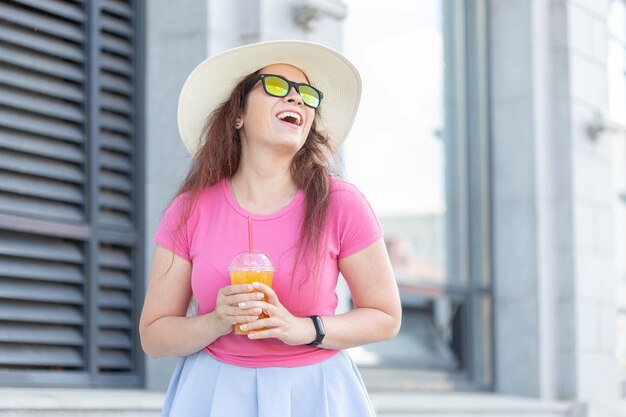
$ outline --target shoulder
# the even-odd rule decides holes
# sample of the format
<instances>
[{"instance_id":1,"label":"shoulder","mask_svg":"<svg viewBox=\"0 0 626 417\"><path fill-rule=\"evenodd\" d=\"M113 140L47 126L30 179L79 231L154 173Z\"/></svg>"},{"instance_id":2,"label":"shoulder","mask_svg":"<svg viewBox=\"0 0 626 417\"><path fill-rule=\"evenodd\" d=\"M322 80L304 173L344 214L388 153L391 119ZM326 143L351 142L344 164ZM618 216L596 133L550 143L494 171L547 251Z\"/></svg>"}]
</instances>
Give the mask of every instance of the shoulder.
<instances>
[{"instance_id":1,"label":"shoulder","mask_svg":"<svg viewBox=\"0 0 626 417\"><path fill-rule=\"evenodd\" d=\"M340 246L339 258L347 257L377 240L382 236L382 231L376 215L363 193L353 184L337 178L332 178L330 185L329 217L332 230L336 231Z\"/></svg>"},{"instance_id":2,"label":"shoulder","mask_svg":"<svg viewBox=\"0 0 626 417\"><path fill-rule=\"evenodd\" d=\"M164 210L164 215L169 217L178 216L188 207L191 196L191 192L184 192L178 194L174 196L174 198L167 203Z\"/></svg>"},{"instance_id":3,"label":"shoulder","mask_svg":"<svg viewBox=\"0 0 626 417\"><path fill-rule=\"evenodd\" d=\"M333 210L345 210L349 211L357 209L368 208L370 207L368 200L362 192L353 184L340 178L332 177L330 181L329 193L330 205Z\"/></svg>"},{"instance_id":4,"label":"shoulder","mask_svg":"<svg viewBox=\"0 0 626 417\"><path fill-rule=\"evenodd\" d=\"M343 179L336 177L330 177L329 186L329 193L339 193L343 192L352 193L360 192L355 185Z\"/></svg>"},{"instance_id":5,"label":"shoulder","mask_svg":"<svg viewBox=\"0 0 626 417\"><path fill-rule=\"evenodd\" d=\"M180 193L173 198L166 209L167 211L185 215L191 217L197 214L198 208L202 206L205 206L215 200L221 190L222 185L221 181L214 185L198 191L187 191Z\"/></svg>"},{"instance_id":6,"label":"shoulder","mask_svg":"<svg viewBox=\"0 0 626 417\"><path fill-rule=\"evenodd\" d=\"M329 187L329 193L331 200L340 201L350 200L357 199L363 199L365 198L362 192L353 184L347 181L340 178L335 177L331 177Z\"/></svg>"}]
</instances>

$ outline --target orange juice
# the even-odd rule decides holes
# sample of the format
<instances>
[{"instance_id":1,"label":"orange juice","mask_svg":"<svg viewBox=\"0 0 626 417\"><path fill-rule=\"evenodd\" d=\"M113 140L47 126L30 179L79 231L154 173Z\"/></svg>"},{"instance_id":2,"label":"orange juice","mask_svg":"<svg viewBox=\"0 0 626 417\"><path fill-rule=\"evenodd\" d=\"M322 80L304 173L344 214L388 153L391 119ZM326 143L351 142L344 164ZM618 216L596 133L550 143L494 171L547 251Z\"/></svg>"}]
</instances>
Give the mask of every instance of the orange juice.
<instances>
[{"instance_id":1,"label":"orange juice","mask_svg":"<svg viewBox=\"0 0 626 417\"><path fill-rule=\"evenodd\" d=\"M271 287L274 273L274 271L252 270L230 270L231 284L235 285L244 284L250 284L254 282L258 282ZM235 334L245 335L249 333L249 331L244 331L240 329L240 325L238 323L235 327ZM268 318L269 316L263 312L259 316L259 318ZM266 295L261 301L267 301ZM261 292L256 290L253 292ZM265 330L262 328L258 330Z\"/></svg>"}]
</instances>

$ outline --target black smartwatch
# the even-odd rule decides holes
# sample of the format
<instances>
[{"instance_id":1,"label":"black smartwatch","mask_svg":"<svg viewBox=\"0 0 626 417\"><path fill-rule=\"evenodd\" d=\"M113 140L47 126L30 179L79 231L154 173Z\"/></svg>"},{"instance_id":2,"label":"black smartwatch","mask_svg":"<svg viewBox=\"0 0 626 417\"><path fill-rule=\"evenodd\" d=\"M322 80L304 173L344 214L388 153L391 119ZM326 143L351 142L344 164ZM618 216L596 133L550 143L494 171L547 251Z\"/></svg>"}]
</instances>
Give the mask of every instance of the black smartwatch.
<instances>
[{"instance_id":1,"label":"black smartwatch","mask_svg":"<svg viewBox=\"0 0 626 417\"><path fill-rule=\"evenodd\" d=\"M316 336L313 342L307 344L307 346L317 346L321 344L326 334L323 322L320 316L314 315L312 316L308 316L312 319L316 332Z\"/></svg>"}]
</instances>

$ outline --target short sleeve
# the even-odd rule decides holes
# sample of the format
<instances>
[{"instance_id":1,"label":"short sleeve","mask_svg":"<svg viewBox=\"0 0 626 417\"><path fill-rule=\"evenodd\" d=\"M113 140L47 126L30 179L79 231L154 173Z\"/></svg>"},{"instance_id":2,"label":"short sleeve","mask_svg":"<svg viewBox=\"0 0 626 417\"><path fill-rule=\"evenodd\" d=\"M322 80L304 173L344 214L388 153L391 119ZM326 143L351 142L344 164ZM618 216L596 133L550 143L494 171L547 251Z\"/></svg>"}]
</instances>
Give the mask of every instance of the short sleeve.
<instances>
[{"instance_id":1,"label":"short sleeve","mask_svg":"<svg viewBox=\"0 0 626 417\"><path fill-rule=\"evenodd\" d=\"M165 211L161 219L154 237L155 242L179 256L189 261L191 260L190 251L189 235L187 227L187 223L179 224L186 208L187 194L181 194L175 198Z\"/></svg>"},{"instance_id":2,"label":"short sleeve","mask_svg":"<svg viewBox=\"0 0 626 417\"><path fill-rule=\"evenodd\" d=\"M354 186L348 183L342 182L339 189L334 192L339 217L338 221L340 229L339 233L340 241L339 240L340 248L338 258L344 258L356 253L375 242L383 236L383 231L373 210L364 195Z\"/></svg>"}]
</instances>

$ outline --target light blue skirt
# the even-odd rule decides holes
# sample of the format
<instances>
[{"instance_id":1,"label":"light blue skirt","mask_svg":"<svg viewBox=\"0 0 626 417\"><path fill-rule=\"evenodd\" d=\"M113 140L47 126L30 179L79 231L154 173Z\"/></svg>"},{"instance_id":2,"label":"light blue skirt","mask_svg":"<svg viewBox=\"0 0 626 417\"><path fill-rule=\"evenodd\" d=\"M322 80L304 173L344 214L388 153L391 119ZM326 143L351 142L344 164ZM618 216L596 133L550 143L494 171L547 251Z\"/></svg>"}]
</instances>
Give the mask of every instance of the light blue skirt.
<instances>
[{"instance_id":1,"label":"light blue skirt","mask_svg":"<svg viewBox=\"0 0 626 417\"><path fill-rule=\"evenodd\" d=\"M221 362L202 351L181 359L172 377L166 396L162 413L164 417L373 417L375 414L359 371L347 352L343 351L321 363L298 367L246 368Z\"/></svg>"}]
</instances>

